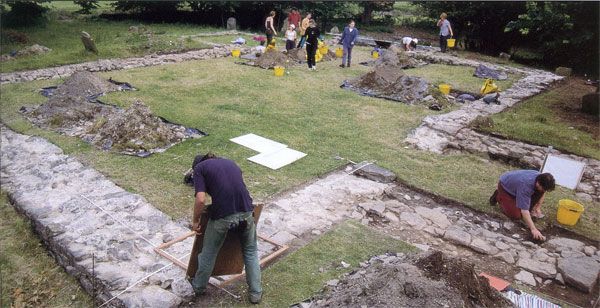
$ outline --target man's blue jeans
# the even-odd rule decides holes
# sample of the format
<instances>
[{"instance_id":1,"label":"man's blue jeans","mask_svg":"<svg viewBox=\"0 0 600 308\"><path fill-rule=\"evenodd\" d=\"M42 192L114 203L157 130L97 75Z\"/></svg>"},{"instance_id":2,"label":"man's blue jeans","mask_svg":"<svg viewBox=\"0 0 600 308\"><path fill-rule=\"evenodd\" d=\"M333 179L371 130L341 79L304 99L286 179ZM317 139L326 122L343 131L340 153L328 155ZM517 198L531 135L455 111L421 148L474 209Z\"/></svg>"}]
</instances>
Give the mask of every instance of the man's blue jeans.
<instances>
[{"instance_id":1,"label":"man's blue jeans","mask_svg":"<svg viewBox=\"0 0 600 308\"><path fill-rule=\"evenodd\" d=\"M258 295L262 293L261 282L261 273L257 249L256 227L252 216L252 212L244 212L230 215L220 219L214 220L210 219L207 225L204 236L202 250L198 257L198 269L192 282L195 292L200 294L204 292L214 267L217 255L224 242L226 236L232 224L237 225L240 220L247 220L247 228L239 233L246 273L246 280L249 287L250 294Z\"/></svg>"}]
</instances>

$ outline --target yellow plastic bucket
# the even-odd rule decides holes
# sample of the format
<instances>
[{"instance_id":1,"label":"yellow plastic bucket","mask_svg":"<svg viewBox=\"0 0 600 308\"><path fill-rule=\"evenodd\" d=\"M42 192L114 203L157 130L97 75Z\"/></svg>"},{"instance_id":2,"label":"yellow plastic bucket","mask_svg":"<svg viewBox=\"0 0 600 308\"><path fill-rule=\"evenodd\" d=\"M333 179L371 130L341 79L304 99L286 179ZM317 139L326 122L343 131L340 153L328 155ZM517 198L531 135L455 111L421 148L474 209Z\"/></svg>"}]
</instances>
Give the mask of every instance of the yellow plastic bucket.
<instances>
[{"instance_id":1,"label":"yellow plastic bucket","mask_svg":"<svg viewBox=\"0 0 600 308\"><path fill-rule=\"evenodd\" d=\"M572 200L566 199L561 199L558 204L557 221L561 224L565 225L574 226L578 221L580 217L582 212L584 211L584 207L580 204Z\"/></svg>"},{"instance_id":2,"label":"yellow plastic bucket","mask_svg":"<svg viewBox=\"0 0 600 308\"><path fill-rule=\"evenodd\" d=\"M274 75L279 77L284 76L285 68L281 66L275 66L274 69Z\"/></svg>"},{"instance_id":3,"label":"yellow plastic bucket","mask_svg":"<svg viewBox=\"0 0 600 308\"><path fill-rule=\"evenodd\" d=\"M447 47L452 48L455 46L455 41L457 40L450 38L452 39L447 39Z\"/></svg>"},{"instance_id":4,"label":"yellow plastic bucket","mask_svg":"<svg viewBox=\"0 0 600 308\"><path fill-rule=\"evenodd\" d=\"M439 87L440 92L441 92L446 95L450 94L451 88L451 86L447 84L440 84Z\"/></svg>"},{"instance_id":5,"label":"yellow plastic bucket","mask_svg":"<svg viewBox=\"0 0 600 308\"><path fill-rule=\"evenodd\" d=\"M239 56L240 58L241 51L238 49L233 49L231 52L232 57L238 58Z\"/></svg>"},{"instance_id":6,"label":"yellow plastic bucket","mask_svg":"<svg viewBox=\"0 0 600 308\"><path fill-rule=\"evenodd\" d=\"M319 51L322 55L326 55L327 54L329 49L328 50L328 46L324 46L326 45L319 47Z\"/></svg>"},{"instance_id":7,"label":"yellow plastic bucket","mask_svg":"<svg viewBox=\"0 0 600 308\"><path fill-rule=\"evenodd\" d=\"M317 51L315 55L315 62L320 62L322 60L323 56L320 51Z\"/></svg>"},{"instance_id":8,"label":"yellow plastic bucket","mask_svg":"<svg viewBox=\"0 0 600 308\"><path fill-rule=\"evenodd\" d=\"M337 58L342 58L343 56L343 48L339 47L338 47L335 52Z\"/></svg>"},{"instance_id":9,"label":"yellow plastic bucket","mask_svg":"<svg viewBox=\"0 0 600 308\"><path fill-rule=\"evenodd\" d=\"M372 54L372 58L374 59L378 59L379 57L379 52L377 51L373 51Z\"/></svg>"}]
</instances>

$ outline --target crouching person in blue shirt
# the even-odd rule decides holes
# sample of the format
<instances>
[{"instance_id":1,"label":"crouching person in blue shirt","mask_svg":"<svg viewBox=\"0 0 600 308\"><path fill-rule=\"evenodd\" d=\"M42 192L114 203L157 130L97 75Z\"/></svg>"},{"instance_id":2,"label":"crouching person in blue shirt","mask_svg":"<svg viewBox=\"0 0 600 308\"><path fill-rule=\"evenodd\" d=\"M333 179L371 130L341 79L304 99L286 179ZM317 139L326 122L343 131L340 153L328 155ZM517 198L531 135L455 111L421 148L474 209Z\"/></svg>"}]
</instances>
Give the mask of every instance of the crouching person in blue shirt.
<instances>
[{"instance_id":1,"label":"crouching person in blue shirt","mask_svg":"<svg viewBox=\"0 0 600 308\"><path fill-rule=\"evenodd\" d=\"M209 219L205 231L202 250L198 257L198 269L192 281L192 285L197 295L204 293L215 264L216 258L229 230L234 229L238 231L240 236L247 281L249 288L250 302L254 304L260 303L262 297L261 278L261 273L257 249L256 227L254 221L252 200L243 180L241 169L231 160L216 157L211 153L196 156L193 163L193 178L195 189L195 203L193 217L193 230L200 232L200 219L205 207L206 193L212 197L212 204L209 208Z\"/></svg>"}]
</instances>

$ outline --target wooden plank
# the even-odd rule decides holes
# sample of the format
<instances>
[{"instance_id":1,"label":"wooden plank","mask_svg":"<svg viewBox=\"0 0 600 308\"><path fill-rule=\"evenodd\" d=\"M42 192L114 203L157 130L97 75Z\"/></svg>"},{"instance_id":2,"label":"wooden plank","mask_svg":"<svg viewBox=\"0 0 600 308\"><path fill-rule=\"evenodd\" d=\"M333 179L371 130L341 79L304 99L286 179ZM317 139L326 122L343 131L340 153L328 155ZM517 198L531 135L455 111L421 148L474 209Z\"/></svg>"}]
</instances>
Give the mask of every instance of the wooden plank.
<instances>
[{"instance_id":1,"label":"wooden plank","mask_svg":"<svg viewBox=\"0 0 600 308\"><path fill-rule=\"evenodd\" d=\"M213 271L211 276L217 276L238 274L242 272L244 265L240 240L238 234L234 232L228 232L223 245L217 257ZM200 234L196 234L186 273L188 277L194 277L198 267L198 256L202 249L203 239L207 223L209 219L207 212L202 214L201 221L201 227ZM256 204L254 210L254 215L255 225L258 225L259 219L264 204Z\"/></svg>"}]
</instances>

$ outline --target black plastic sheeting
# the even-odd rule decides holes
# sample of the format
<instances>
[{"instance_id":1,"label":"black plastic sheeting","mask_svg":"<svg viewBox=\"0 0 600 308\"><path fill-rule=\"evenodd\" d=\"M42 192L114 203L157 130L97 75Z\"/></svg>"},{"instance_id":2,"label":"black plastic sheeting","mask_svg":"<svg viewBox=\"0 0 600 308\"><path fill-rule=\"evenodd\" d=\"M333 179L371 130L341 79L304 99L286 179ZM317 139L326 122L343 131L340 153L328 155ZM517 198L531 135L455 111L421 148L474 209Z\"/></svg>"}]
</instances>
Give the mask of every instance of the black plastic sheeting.
<instances>
[{"instance_id":1,"label":"black plastic sheeting","mask_svg":"<svg viewBox=\"0 0 600 308\"><path fill-rule=\"evenodd\" d=\"M480 64L476 69L473 75L474 76L481 78L488 78L498 80L506 80L508 77L506 73L495 70L486 66L482 64Z\"/></svg>"},{"instance_id":2,"label":"black plastic sheeting","mask_svg":"<svg viewBox=\"0 0 600 308\"><path fill-rule=\"evenodd\" d=\"M208 136L208 133L195 128L187 127L185 127L184 135L185 133L186 138L194 138L194 136ZM119 106L102 101L98 99L98 98L106 93L98 93L86 97L86 100L91 103L95 103L100 104L111 106L116 108L120 108ZM117 81L110 78L108 81L118 86L120 91L134 91L138 89L134 88L130 83ZM43 96L48 98L54 95L54 93L58 87L56 86L51 86L40 89L39 93ZM146 151L133 153L124 151L125 152L119 152L122 154L135 156L143 158L148 157L154 153ZM172 122L160 116L156 116L164 123L181 126L183 125ZM24 107L20 108L23 109Z\"/></svg>"}]
</instances>

